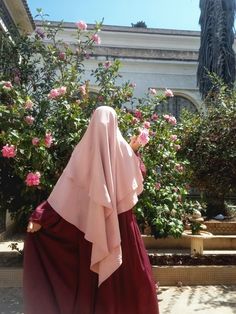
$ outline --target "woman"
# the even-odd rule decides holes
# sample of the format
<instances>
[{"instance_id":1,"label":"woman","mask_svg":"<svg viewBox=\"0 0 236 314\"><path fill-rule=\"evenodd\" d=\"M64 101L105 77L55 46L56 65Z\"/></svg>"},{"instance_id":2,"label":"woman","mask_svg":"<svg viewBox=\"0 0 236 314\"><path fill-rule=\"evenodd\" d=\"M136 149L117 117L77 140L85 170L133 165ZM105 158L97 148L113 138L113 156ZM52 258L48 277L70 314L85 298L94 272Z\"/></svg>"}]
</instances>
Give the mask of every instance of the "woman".
<instances>
[{"instance_id":1,"label":"woman","mask_svg":"<svg viewBox=\"0 0 236 314\"><path fill-rule=\"evenodd\" d=\"M143 180L138 159L129 145L122 136L117 125L117 117L115 112L111 107L101 106L95 110L87 130L80 143L76 146L68 163L47 201L42 204L33 212L27 229L28 233L25 244L24 273L24 286L25 314L157 314L158 310L154 283L152 277L151 268L132 209L138 200L137 196L143 191ZM139 144L134 139L131 145L136 149Z\"/></svg>"}]
</instances>

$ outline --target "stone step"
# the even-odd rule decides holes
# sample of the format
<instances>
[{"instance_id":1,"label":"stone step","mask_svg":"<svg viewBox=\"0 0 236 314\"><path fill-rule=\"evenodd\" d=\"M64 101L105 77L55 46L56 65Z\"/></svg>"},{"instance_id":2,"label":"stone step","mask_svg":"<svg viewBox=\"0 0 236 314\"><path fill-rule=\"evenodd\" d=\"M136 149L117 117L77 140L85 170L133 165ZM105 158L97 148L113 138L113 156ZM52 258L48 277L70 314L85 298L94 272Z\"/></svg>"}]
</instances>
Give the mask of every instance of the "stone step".
<instances>
[{"instance_id":1,"label":"stone step","mask_svg":"<svg viewBox=\"0 0 236 314\"><path fill-rule=\"evenodd\" d=\"M231 265L225 266L214 266L210 265L208 266L152 266L153 275L156 282L158 282L160 286L179 286L212 285L236 285L236 266ZM0 267L0 288L13 287L22 287L23 282L22 281L23 270L22 267Z\"/></svg>"},{"instance_id":2,"label":"stone step","mask_svg":"<svg viewBox=\"0 0 236 314\"><path fill-rule=\"evenodd\" d=\"M183 249L190 248L191 244L191 239L187 237L183 237L176 239L172 237L157 239L149 235L142 235L143 240L146 248L149 249L167 249L171 248L176 249ZM236 250L236 235L216 235L210 238L204 239L204 250Z\"/></svg>"}]
</instances>

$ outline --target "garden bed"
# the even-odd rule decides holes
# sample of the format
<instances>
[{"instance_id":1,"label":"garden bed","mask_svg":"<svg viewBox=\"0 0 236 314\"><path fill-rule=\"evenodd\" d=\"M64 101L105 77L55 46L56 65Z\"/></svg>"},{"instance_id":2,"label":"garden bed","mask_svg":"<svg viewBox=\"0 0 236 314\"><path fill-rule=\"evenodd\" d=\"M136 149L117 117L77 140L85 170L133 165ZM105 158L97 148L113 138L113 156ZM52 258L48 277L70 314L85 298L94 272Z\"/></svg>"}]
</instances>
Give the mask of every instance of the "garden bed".
<instances>
[{"instance_id":1,"label":"garden bed","mask_svg":"<svg viewBox=\"0 0 236 314\"><path fill-rule=\"evenodd\" d=\"M151 253L153 254L149 254L149 258L152 265L165 266L173 266L184 265L188 266L195 265L217 265L221 266L226 265L236 265L236 254L228 254L212 255L214 254L208 255L202 255L195 257L185 254L187 255L182 255L177 254L171 255L165 255L155 254Z\"/></svg>"}]
</instances>

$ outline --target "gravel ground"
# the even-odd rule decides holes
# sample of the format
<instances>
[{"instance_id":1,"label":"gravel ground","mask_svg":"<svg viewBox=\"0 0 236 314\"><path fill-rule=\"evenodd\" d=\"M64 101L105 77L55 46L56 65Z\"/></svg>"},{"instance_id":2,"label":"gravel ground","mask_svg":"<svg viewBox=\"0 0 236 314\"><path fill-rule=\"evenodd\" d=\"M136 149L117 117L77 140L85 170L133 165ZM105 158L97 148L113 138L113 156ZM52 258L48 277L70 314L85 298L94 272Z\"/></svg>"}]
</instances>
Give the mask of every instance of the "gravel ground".
<instances>
[{"instance_id":1,"label":"gravel ground","mask_svg":"<svg viewBox=\"0 0 236 314\"><path fill-rule=\"evenodd\" d=\"M23 314L23 306L22 289L20 288L0 288L0 314Z\"/></svg>"},{"instance_id":2,"label":"gravel ground","mask_svg":"<svg viewBox=\"0 0 236 314\"><path fill-rule=\"evenodd\" d=\"M236 314L236 286L225 286L199 286L191 287L187 286L183 287L160 287L158 295L160 310L160 314L184 314L182 313L191 314ZM23 311L22 288L0 288L0 314L24 314ZM148 314L147 312L142 314Z\"/></svg>"}]
</instances>

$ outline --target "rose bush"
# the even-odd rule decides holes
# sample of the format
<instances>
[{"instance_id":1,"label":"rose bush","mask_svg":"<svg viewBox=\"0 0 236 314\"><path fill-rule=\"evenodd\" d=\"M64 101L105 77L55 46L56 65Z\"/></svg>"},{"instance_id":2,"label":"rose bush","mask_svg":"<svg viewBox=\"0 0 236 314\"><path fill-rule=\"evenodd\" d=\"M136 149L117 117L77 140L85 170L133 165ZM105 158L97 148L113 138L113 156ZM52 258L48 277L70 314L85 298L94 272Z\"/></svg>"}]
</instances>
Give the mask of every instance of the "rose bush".
<instances>
[{"instance_id":1,"label":"rose bush","mask_svg":"<svg viewBox=\"0 0 236 314\"><path fill-rule=\"evenodd\" d=\"M151 227L152 234L160 237L169 235L180 236L183 228L182 216L188 207L186 197L187 193L185 176L186 160L178 158L178 153L181 143L177 133L176 119L170 115L159 116L155 111L159 103L165 101L166 97L173 97L173 93L169 90L161 92L151 89L144 98L138 99L133 97L135 83L128 82L118 85L116 80L120 77L119 70L120 64L118 60L99 63L97 67L91 74L91 78L95 79L98 93L90 92L90 81L84 79L84 62L93 52L94 45L100 43L99 31L102 24L97 24L93 30L88 30L85 22L81 21L77 22L77 47L70 47L59 39L57 35L62 26L52 27L44 20L43 27L35 30L34 34L22 37L10 45L7 53L2 51L1 79L0 88L0 146L1 150L0 165L0 202L1 210L7 209L13 213L18 220L25 221L30 211L43 200L46 199L66 164L74 147L78 143L85 131L91 114L98 105L106 105L114 107L117 111L120 129L128 141L133 134L137 135L142 147L140 151L148 172L145 181L145 189L136 208L137 217L140 223L147 224ZM15 59L8 60L12 53L11 49L18 55ZM9 71L7 63L11 65L14 71Z\"/></svg>"}]
</instances>

